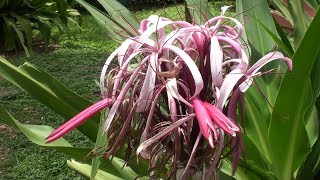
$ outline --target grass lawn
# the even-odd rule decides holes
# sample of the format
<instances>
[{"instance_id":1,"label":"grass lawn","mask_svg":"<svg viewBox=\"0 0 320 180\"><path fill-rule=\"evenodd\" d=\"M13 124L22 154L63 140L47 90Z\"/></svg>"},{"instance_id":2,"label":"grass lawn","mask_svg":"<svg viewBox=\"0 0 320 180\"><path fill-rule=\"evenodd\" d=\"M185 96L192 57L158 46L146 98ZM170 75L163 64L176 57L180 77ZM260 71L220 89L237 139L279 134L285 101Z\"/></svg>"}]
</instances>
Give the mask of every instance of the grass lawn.
<instances>
[{"instance_id":1,"label":"grass lawn","mask_svg":"<svg viewBox=\"0 0 320 180\"><path fill-rule=\"evenodd\" d=\"M118 45L107 37L100 27L95 22L93 18L85 14L83 17L82 31L72 25L70 35L62 34L55 29L53 36L52 46L57 47L55 50L47 53L33 53L31 57L26 59L22 52L21 55L7 57L8 60L17 65L27 61L49 72L68 87L79 94L93 101L99 100L99 89L94 81L99 78L100 70L108 55ZM84 178L68 168L66 164L67 156L53 150L37 146L27 140L22 133L13 130L5 125L0 123L0 179L82 179ZM2 78L0 78L0 97L1 103L11 114L14 117L21 122L32 124L45 124L56 128L65 120L43 105L34 100L26 93L22 91ZM172 6L164 9L146 10L136 12L139 19L147 17L151 14L161 14L176 19L183 15L184 6ZM65 138L76 146L81 146L92 147L94 144L84 137L78 131L74 131ZM181 12L177 14L177 9Z\"/></svg>"}]
</instances>

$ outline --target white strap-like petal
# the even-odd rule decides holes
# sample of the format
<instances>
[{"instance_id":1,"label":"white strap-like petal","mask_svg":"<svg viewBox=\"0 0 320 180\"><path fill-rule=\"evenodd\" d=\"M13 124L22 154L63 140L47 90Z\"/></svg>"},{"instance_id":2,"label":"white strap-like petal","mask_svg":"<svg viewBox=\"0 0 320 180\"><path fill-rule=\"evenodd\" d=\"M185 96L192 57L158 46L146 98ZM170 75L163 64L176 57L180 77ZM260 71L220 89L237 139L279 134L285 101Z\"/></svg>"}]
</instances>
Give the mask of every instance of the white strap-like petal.
<instances>
[{"instance_id":1,"label":"white strap-like petal","mask_svg":"<svg viewBox=\"0 0 320 180\"><path fill-rule=\"evenodd\" d=\"M156 77L156 68L157 64L158 54L154 53L152 54L151 54L148 67L143 84L139 97L137 101L137 107L136 112L142 112L146 110L150 103L153 96L154 89L155 85Z\"/></svg>"},{"instance_id":2,"label":"white strap-like petal","mask_svg":"<svg viewBox=\"0 0 320 180\"><path fill-rule=\"evenodd\" d=\"M223 106L224 106L227 99L231 93L237 83L243 75L243 74L240 69L234 69L227 75L222 84L220 90L220 97L217 101L216 103L216 107L220 110L222 110Z\"/></svg>"},{"instance_id":3,"label":"white strap-like petal","mask_svg":"<svg viewBox=\"0 0 320 180\"><path fill-rule=\"evenodd\" d=\"M220 87L222 83L223 80L222 75L222 69L223 53L220 45L218 40L216 36L212 36L211 38L210 55L210 62L212 79L213 87Z\"/></svg>"},{"instance_id":4,"label":"white strap-like petal","mask_svg":"<svg viewBox=\"0 0 320 180\"><path fill-rule=\"evenodd\" d=\"M178 89L177 82L176 78L172 78L168 79L166 84L167 92L170 93L171 96L179 100L184 103L190 107L193 107L192 104L191 104L179 94Z\"/></svg>"},{"instance_id":5,"label":"white strap-like petal","mask_svg":"<svg viewBox=\"0 0 320 180\"><path fill-rule=\"evenodd\" d=\"M223 16L225 13L231 6L225 6L221 7L221 15Z\"/></svg>"},{"instance_id":6,"label":"white strap-like petal","mask_svg":"<svg viewBox=\"0 0 320 180\"><path fill-rule=\"evenodd\" d=\"M203 88L203 80L200 72L197 66L194 61L193 61L189 55L182 50L172 45L168 45L163 48L166 48L172 51L173 52L183 60L189 69L193 77L195 84L195 91L194 95L190 98L197 96Z\"/></svg>"},{"instance_id":7,"label":"white strap-like petal","mask_svg":"<svg viewBox=\"0 0 320 180\"><path fill-rule=\"evenodd\" d=\"M241 92L245 92L251 85L253 82L253 78L252 77L248 77L244 82L239 85L239 88Z\"/></svg>"},{"instance_id":8,"label":"white strap-like petal","mask_svg":"<svg viewBox=\"0 0 320 180\"><path fill-rule=\"evenodd\" d=\"M113 59L118 55L119 57L119 53L122 54L127 51L131 44L135 42L131 39L127 39L108 57L102 69L100 77L100 85L101 95L104 96L105 96L105 76L108 69L108 67ZM118 63L121 65L123 63L122 60L124 60L120 58Z\"/></svg>"},{"instance_id":9,"label":"white strap-like petal","mask_svg":"<svg viewBox=\"0 0 320 180\"><path fill-rule=\"evenodd\" d=\"M249 69L248 68L247 75L250 76L251 76L255 74L264 66L268 63L274 60L278 60L276 59L282 60L286 62L289 69L291 70L292 68L292 63L291 59L290 59L286 57L281 53L276 51L277 52L271 52L264 56L259 60Z\"/></svg>"}]
</instances>

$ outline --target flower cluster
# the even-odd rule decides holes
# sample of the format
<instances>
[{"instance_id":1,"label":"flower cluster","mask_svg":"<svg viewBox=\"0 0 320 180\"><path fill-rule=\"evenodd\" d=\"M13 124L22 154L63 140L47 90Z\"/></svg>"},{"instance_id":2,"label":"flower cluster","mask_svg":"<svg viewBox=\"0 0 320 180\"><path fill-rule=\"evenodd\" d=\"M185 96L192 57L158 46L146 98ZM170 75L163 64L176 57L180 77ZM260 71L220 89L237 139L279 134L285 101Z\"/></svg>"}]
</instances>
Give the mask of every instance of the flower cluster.
<instances>
[{"instance_id":1,"label":"flower cluster","mask_svg":"<svg viewBox=\"0 0 320 180\"><path fill-rule=\"evenodd\" d=\"M264 65L274 60L284 60L290 70L292 66L291 61L279 52L271 52L263 57L250 67L248 57L240 41L240 37L243 30L241 23L233 18L224 16L226 8L222 8L221 15L210 19L203 25L192 24L184 21L173 21L166 18L153 15L141 21L139 32L140 36L127 38L109 57L103 67L100 79L101 93L103 100L94 104L74 117L56 130L47 138L47 142L51 142L61 137L104 108L109 108L104 127L109 136L108 141L108 146L105 150L105 157L112 155L127 143L130 155L133 149L137 155L150 160L150 169L162 169L166 164L170 163L168 174L175 176L179 169L184 168L183 175L191 173L205 163L214 170L218 164L223 149L228 149L238 155L243 149L235 148L239 139L240 129L237 122L236 110L240 95L248 89L253 82L253 78L262 74L260 70ZM226 137L236 141L229 148L225 148L227 143ZM203 141L203 137L208 141Z\"/></svg>"}]
</instances>

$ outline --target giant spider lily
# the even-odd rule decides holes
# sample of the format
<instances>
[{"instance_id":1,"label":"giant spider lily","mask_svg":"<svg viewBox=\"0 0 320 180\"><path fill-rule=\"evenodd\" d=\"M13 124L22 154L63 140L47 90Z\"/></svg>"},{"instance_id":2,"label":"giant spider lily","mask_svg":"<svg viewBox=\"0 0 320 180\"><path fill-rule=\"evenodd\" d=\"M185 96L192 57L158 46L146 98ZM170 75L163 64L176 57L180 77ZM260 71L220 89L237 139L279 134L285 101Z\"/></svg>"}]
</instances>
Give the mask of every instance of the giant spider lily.
<instances>
[{"instance_id":1,"label":"giant spider lily","mask_svg":"<svg viewBox=\"0 0 320 180\"><path fill-rule=\"evenodd\" d=\"M209 19L204 25L194 25L184 21L172 21L166 18L153 15L142 21L138 31L141 35L134 37L130 37L121 44L109 57L103 67L100 79L101 94L104 99L96 103L86 109L67 122L48 136L47 142L51 142L63 136L78 126L103 108L110 108L104 125L105 131L109 134L108 143L105 153L106 158L113 154L127 143L138 155L150 160L150 169L161 170L167 163L171 163L169 174L175 176L179 168L185 168L183 175L194 172L197 167L201 167L203 163L210 164L207 177L210 177L212 170L216 169L223 149L232 150L234 161L239 160L239 152L243 151L240 129L237 122L236 109L240 94L246 91L252 83L255 76L261 75L260 69L269 62L278 59L286 62L291 71L292 66L291 60L285 57L279 52L270 52L250 67L248 58L240 42L242 26L236 19L224 16L225 7L220 16ZM109 71L109 66L115 59L118 65ZM227 138L232 139L231 147L227 148L225 144L229 144ZM233 22L234 26L225 25L226 20ZM200 140L203 136L207 141Z\"/></svg>"}]
</instances>

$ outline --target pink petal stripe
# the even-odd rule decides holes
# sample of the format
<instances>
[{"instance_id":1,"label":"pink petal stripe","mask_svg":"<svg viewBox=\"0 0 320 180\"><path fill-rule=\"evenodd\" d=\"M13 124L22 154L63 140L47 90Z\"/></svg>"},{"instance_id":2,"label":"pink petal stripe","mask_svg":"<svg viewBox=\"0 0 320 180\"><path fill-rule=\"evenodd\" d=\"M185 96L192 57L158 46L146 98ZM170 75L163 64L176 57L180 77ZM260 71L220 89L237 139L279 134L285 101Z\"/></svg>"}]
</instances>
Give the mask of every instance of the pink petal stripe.
<instances>
[{"instance_id":1,"label":"pink petal stripe","mask_svg":"<svg viewBox=\"0 0 320 180\"><path fill-rule=\"evenodd\" d=\"M241 23L237 19L229 17L223 16L219 16L215 17L207 21L205 24L206 27L211 26L211 24L215 22L216 20L218 24L220 20L227 19L232 21L236 24L235 28L237 28L237 33L238 35L233 37L233 39L238 39L242 33L243 31L243 27ZM219 29L219 23L218 26L213 26L213 31L216 31L218 27Z\"/></svg>"},{"instance_id":2,"label":"pink petal stripe","mask_svg":"<svg viewBox=\"0 0 320 180\"><path fill-rule=\"evenodd\" d=\"M209 136L208 140L209 144L213 149L214 147L214 141L211 131L209 131ZM215 139L217 139L216 136Z\"/></svg>"},{"instance_id":3,"label":"pink petal stripe","mask_svg":"<svg viewBox=\"0 0 320 180\"><path fill-rule=\"evenodd\" d=\"M49 143L63 136L86 121L87 120L106 107L110 106L112 104L112 100L108 98L106 98L92 105L79 113L50 134L46 139L46 142Z\"/></svg>"},{"instance_id":4,"label":"pink petal stripe","mask_svg":"<svg viewBox=\"0 0 320 180\"><path fill-rule=\"evenodd\" d=\"M136 56L142 52L139 51L137 52L135 52L131 54L130 55L123 63L121 67L120 65L120 69L117 75L113 77L115 80L113 85L112 98L114 99L116 97L116 93L118 92L119 85L122 80L123 76L123 75L127 70L132 59ZM149 58L149 56L145 57L148 58Z\"/></svg>"}]
</instances>

